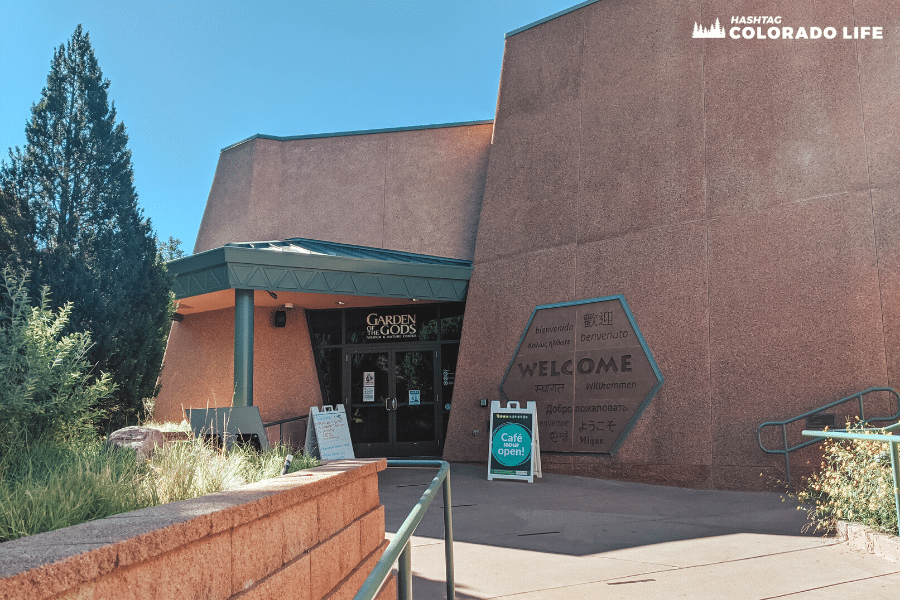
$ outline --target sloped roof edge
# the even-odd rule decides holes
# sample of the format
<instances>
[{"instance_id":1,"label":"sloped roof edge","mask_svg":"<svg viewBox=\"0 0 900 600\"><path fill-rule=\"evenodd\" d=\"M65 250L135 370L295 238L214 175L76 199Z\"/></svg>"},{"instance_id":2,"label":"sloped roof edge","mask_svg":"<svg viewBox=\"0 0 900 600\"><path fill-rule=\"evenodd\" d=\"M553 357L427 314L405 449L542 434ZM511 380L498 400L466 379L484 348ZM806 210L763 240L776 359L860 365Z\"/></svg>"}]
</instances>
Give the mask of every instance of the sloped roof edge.
<instances>
[{"instance_id":1,"label":"sloped roof edge","mask_svg":"<svg viewBox=\"0 0 900 600\"><path fill-rule=\"evenodd\" d=\"M521 32L532 28L544 23L584 7L600 1L601 0L588 0L586 1L543 18L507 33L504 38L508 38Z\"/></svg>"},{"instance_id":2,"label":"sloped roof edge","mask_svg":"<svg viewBox=\"0 0 900 600\"><path fill-rule=\"evenodd\" d=\"M258 133L251 136L224 148L219 152L224 152L240 145L256 139L261 139L281 141L287 141L336 137L375 134L434 129L492 124L494 119L484 120L413 126L364 130L359 130L290 136L278 136Z\"/></svg>"}]
</instances>

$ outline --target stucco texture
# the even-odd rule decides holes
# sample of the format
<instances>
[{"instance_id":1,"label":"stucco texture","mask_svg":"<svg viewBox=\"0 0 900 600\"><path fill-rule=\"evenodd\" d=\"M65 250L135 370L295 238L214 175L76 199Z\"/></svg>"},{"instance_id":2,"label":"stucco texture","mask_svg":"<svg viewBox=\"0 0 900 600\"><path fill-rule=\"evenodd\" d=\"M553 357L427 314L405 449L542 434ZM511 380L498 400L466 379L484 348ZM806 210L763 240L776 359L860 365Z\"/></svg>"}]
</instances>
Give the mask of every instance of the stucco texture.
<instances>
[{"instance_id":1,"label":"stucco texture","mask_svg":"<svg viewBox=\"0 0 900 600\"><path fill-rule=\"evenodd\" d=\"M492 130L491 123L386 132L287 139L269 139L258 137L222 151L194 250L195 254L233 242L276 240L298 237L472 260Z\"/></svg>"},{"instance_id":2,"label":"stucco texture","mask_svg":"<svg viewBox=\"0 0 900 600\"><path fill-rule=\"evenodd\" d=\"M228 407L232 404L234 353L234 308L187 314L183 321L173 323L160 380L161 386L154 413L157 421L182 421L184 408ZM285 328L275 328L271 322L272 307L256 306L254 313L254 405L258 406L264 423L308 414L310 406L322 406L321 395L306 319L302 310L296 309L288 313Z\"/></svg>"},{"instance_id":3,"label":"stucco texture","mask_svg":"<svg viewBox=\"0 0 900 600\"><path fill-rule=\"evenodd\" d=\"M894 76L900 63L900 12L891 0L778 2L723 1L601 0L507 38L495 125L458 366L456 394L444 459L483 462L487 459L486 410L477 408L476 399L500 400L498 387L534 305L624 294L666 381L616 455L546 455L543 466L550 471L697 487L732 489L773 489L784 476L783 459L763 453L756 444L756 427L766 421L787 419L870 386L897 384L900 340L900 234L898 143L900 100ZM884 26L884 40L773 40L691 39L694 22L709 27L718 17L727 28L732 15L780 15L786 26Z\"/></svg>"}]
</instances>

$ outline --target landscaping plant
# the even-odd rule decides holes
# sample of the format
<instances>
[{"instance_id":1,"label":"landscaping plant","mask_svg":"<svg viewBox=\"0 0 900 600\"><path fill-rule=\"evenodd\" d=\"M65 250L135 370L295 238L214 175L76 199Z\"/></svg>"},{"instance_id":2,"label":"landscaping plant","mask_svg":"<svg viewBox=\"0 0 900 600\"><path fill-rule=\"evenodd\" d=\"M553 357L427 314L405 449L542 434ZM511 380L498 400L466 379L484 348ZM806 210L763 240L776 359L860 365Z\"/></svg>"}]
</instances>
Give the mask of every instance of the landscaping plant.
<instances>
[{"instance_id":1,"label":"landscaping plant","mask_svg":"<svg viewBox=\"0 0 900 600\"><path fill-rule=\"evenodd\" d=\"M68 318L74 331L91 331L93 344L88 350L90 362L109 375L116 385L113 393L99 398L103 413L102 430L108 432L140 420L144 398L154 398L171 322L170 282L161 250L171 254L178 246L173 239L161 249L151 223L139 206L127 131L109 95L111 83L104 76L88 33L78 24L71 37L54 50L46 80L25 127L26 145L9 149L8 161L0 161L0 185L6 205L0 212L0 249L15 252L15 260L4 259L32 270L32 294L36 296L45 284L53 290L50 306L57 309L68 304Z\"/></svg>"},{"instance_id":2,"label":"landscaping plant","mask_svg":"<svg viewBox=\"0 0 900 600\"><path fill-rule=\"evenodd\" d=\"M226 453L197 437L187 441L172 443L157 449L150 461L138 461L133 451L107 448L100 440L83 440L67 444L39 441L13 447L0 458L0 542L57 529L142 508L197 497L280 475L289 447L277 445L264 452L237 446ZM307 455L296 456L289 469L293 472L318 465L318 460Z\"/></svg>"},{"instance_id":3,"label":"landscaping plant","mask_svg":"<svg viewBox=\"0 0 900 600\"><path fill-rule=\"evenodd\" d=\"M24 444L11 446L0 458L0 542L57 529L153 505L152 498L142 485L147 469L135 460L135 452L121 452L107 448L100 440L77 440L65 444L54 441L37 440Z\"/></svg>"},{"instance_id":4,"label":"landscaping plant","mask_svg":"<svg viewBox=\"0 0 900 600\"><path fill-rule=\"evenodd\" d=\"M0 273L5 294L0 305L0 542L49 531L141 508L204 495L279 475L289 449L281 444L261 453L237 445L227 453L211 446L199 437L158 448L150 461L138 460L134 451L108 448L97 436L97 423L102 415L98 402L114 393L115 385L109 375L95 372L87 357L91 342L89 333L65 333L72 305L66 304L57 311L49 310L45 288L39 306L32 307L27 296L27 273L5 268ZM307 455L294 459L291 472L319 464Z\"/></svg>"},{"instance_id":5,"label":"landscaping plant","mask_svg":"<svg viewBox=\"0 0 900 600\"><path fill-rule=\"evenodd\" d=\"M229 451L225 452L201 438L193 437L187 441L171 443L156 452L150 465L150 471L145 481L145 487L152 496L156 505L196 497L273 477L280 474L286 457L291 451L286 445L275 445L261 453L248 446L233 445ZM299 455L292 462L290 472L317 466L319 461L308 455Z\"/></svg>"},{"instance_id":6,"label":"landscaping plant","mask_svg":"<svg viewBox=\"0 0 900 600\"><path fill-rule=\"evenodd\" d=\"M91 343L90 333L65 333L72 307L68 303L55 312L48 308L49 292L44 288L38 306L31 306L27 292L27 272L4 268L0 276L4 295L0 310L0 457L14 445L21 445L38 440L64 442L96 436L95 424L102 414L98 407L101 399L108 397L114 392L115 386L109 374L94 372L87 358Z\"/></svg>"},{"instance_id":7,"label":"landscaping plant","mask_svg":"<svg viewBox=\"0 0 900 600\"><path fill-rule=\"evenodd\" d=\"M820 471L809 478L797 497L806 507L810 521L807 527L819 531L832 531L838 520L859 523L889 534L895 534L898 526L895 505L895 493L888 444L883 442L860 440L833 440L823 442L824 454ZM867 431L882 434L882 430L865 430L848 426L851 431Z\"/></svg>"}]
</instances>

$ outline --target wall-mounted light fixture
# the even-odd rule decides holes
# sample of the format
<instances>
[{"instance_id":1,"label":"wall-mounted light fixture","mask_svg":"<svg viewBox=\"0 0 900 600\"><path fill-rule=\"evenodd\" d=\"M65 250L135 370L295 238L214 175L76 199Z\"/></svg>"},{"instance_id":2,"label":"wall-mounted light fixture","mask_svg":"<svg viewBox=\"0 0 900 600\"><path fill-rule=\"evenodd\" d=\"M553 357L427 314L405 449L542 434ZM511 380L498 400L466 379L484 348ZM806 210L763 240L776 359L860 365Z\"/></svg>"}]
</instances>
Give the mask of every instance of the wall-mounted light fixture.
<instances>
[{"instance_id":1,"label":"wall-mounted light fixture","mask_svg":"<svg viewBox=\"0 0 900 600\"><path fill-rule=\"evenodd\" d=\"M172 321L177 322L182 322L184 319L184 315L180 313L176 312L172 314Z\"/></svg>"},{"instance_id":2,"label":"wall-mounted light fixture","mask_svg":"<svg viewBox=\"0 0 900 600\"><path fill-rule=\"evenodd\" d=\"M278 298L277 294L271 291L267 291L271 298L276 299Z\"/></svg>"}]
</instances>

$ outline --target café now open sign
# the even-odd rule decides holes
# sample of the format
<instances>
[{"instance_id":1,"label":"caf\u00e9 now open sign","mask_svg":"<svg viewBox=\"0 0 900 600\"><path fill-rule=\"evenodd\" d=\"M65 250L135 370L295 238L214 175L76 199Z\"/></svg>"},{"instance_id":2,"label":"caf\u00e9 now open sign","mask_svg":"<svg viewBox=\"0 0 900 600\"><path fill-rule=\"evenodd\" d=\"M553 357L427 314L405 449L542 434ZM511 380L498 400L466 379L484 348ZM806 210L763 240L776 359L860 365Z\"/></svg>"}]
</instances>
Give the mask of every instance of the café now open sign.
<instances>
[{"instance_id":1,"label":"caf\u00e9 now open sign","mask_svg":"<svg viewBox=\"0 0 900 600\"><path fill-rule=\"evenodd\" d=\"M540 448L545 451L613 454L620 446L643 411L663 384L663 378L623 296L617 296L542 306L535 308L501 385L501 391L508 401L536 402Z\"/></svg>"}]
</instances>

